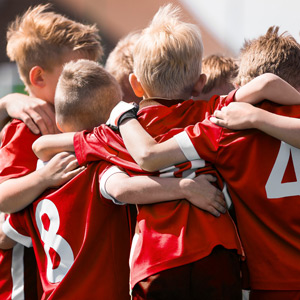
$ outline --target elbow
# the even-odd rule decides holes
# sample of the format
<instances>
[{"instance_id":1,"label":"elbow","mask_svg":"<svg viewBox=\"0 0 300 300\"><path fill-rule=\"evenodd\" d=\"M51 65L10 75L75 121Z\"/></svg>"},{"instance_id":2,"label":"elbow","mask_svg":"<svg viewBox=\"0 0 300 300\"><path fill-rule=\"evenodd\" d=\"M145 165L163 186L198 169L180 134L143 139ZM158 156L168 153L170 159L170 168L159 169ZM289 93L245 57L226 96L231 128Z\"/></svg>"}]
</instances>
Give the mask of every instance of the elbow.
<instances>
[{"instance_id":1,"label":"elbow","mask_svg":"<svg viewBox=\"0 0 300 300\"><path fill-rule=\"evenodd\" d=\"M4 193L1 193L1 187L0 189L0 212L2 213L9 214L14 213L20 210L21 209L16 208L14 204L13 205L14 201L13 202L11 198L7 197Z\"/></svg>"},{"instance_id":2,"label":"elbow","mask_svg":"<svg viewBox=\"0 0 300 300\"><path fill-rule=\"evenodd\" d=\"M36 156L43 161L47 161L50 160L51 156L50 158L47 152L47 148L46 150L42 145L39 140L36 140L32 145L32 149Z\"/></svg>"},{"instance_id":3,"label":"elbow","mask_svg":"<svg viewBox=\"0 0 300 300\"><path fill-rule=\"evenodd\" d=\"M266 73L262 75L261 74L261 78L264 80L261 80L261 83L262 87L260 88L264 88L274 85L272 84L277 84L278 80L280 80L280 78L276 75L272 73Z\"/></svg>"},{"instance_id":4,"label":"elbow","mask_svg":"<svg viewBox=\"0 0 300 300\"><path fill-rule=\"evenodd\" d=\"M151 151L151 149L147 148L149 149L145 149L136 160L137 163L140 167L142 169L145 171L150 172L154 172L158 170L158 169L155 164L155 156L156 158L155 152Z\"/></svg>"},{"instance_id":5,"label":"elbow","mask_svg":"<svg viewBox=\"0 0 300 300\"><path fill-rule=\"evenodd\" d=\"M8 205L5 205L5 203L2 203L0 199L0 211L6 214L9 214L17 212L19 210L17 210L11 209L13 208Z\"/></svg>"}]
</instances>

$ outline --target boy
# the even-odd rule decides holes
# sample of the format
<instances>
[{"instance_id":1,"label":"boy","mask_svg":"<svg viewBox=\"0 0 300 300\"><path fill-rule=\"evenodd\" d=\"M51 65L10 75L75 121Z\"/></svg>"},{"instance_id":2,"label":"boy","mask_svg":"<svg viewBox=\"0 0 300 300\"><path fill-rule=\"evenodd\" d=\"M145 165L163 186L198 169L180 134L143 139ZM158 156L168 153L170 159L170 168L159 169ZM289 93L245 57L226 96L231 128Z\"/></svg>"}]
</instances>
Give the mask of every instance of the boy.
<instances>
[{"instance_id":1,"label":"boy","mask_svg":"<svg viewBox=\"0 0 300 300\"><path fill-rule=\"evenodd\" d=\"M74 22L60 15L46 11L50 5L40 5L29 9L22 17L18 17L10 26L7 33L7 53L10 59L16 62L21 77L29 94L53 105L55 87L63 64L71 59L86 58L97 60L102 56L102 49L99 41L100 39L95 26L89 26ZM0 151L0 182L1 211L10 212L16 211L28 205L32 200L26 193L33 190L37 197L43 190L42 186L38 184L40 181L38 172L33 172L36 168L37 159L31 148L32 143L38 138L20 120L13 120L5 130ZM20 297L24 297L23 287L17 288L12 284L21 283L23 279L16 280L6 271L11 269L0 267L0 275L1 281L0 294L5 295L10 299L12 293L19 293ZM0 263L8 265L12 262L12 250L0 252ZM58 172L59 164L55 164L51 169L52 173ZM66 164L65 157L60 157L62 165ZM35 299L29 295L28 299ZM75 160L69 156L69 160ZM75 168L76 164L72 163ZM21 270L21 266L17 269Z\"/></svg>"},{"instance_id":2,"label":"boy","mask_svg":"<svg viewBox=\"0 0 300 300\"><path fill-rule=\"evenodd\" d=\"M300 57L299 45L295 39L287 33L279 34L279 27L272 27L269 28L266 34L250 41L245 42L240 54L240 67L238 75L235 81L236 86L245 84L257 76L263 73L270 72L278 75L293 86L299 93L300 89L299 77ZM213 114L219 118L210 119L215 123L233 129L239 129L256 128L263 131L268 134L286 142L300 149L300 141L298 138L299 126L299 120L296 118L291 118L274 114L256 107L243 103L233 103L221 111L217 111Z\"/></svg>"},{"instance_id":3,"label":"boy","mask_svg":"<svg viewBox=\"0 0 300 300\"><path fill-rule=\"evenodd\" d=\"M238 71L238 65L233 58L219 55L211 55L203 59L202 64L202 72L206 75L207 79L202 91L196 99L203 100L208 100L214 95L226 95L234 89L233 80L237 75Z\"/></svg>"},{"instance_id":4,"label":"boy","mask_svg":"<svg viewBox=\"0 0 300 300\"><path fill-rule=\"evenodd\" d=\"M239 131L234 131L223 129L212 124L208 118L204 121L188 128L164 144L159 145L165 153L164 157L170 157L169 162L157 162L162 158L151 147L149 142L146 147L157 158L155 168L182 161L186 156L190 159L196 158L200 155L205 160L212 161L227 183L229 191L235 206L239 231L245 248L250 274L251 299L299 299L300 295L299 286L300 271L299 267L300 251L298 215L298 210L300 199L298 179L299 150L284 142L273 138L257 130ZM248 48L242 53L240 71L243 76L242 84L261 73L261 69L279 74L299 89L299 75L298 68L300 61L300 45L290 36L285 34L278 36L278 28L270 28L267 34L247 44ZM266 119L257 123L264 125L259 127L290 143L297 139L291 134L285 134L292 130L297 131L298 120L288 119L282 117L289 116L300 118L299 106L279 106L265 101L259 107L267 110L260 116L265 116L273 112L284 116L278 116L273 115L271 121L281 120L280 123L268 124ZM223 118L230 110L230 106L238 106L240 103L232 103L228 107L214 113L216 118ZM123 139L127 138L123 132L130 130L132 136L135 128L129 126L129 122L121 130ZM294 89L295 103L299 102L299 95ZM214 119L215 123L226 125L227 123ZM136 155L132 151L132 144L129 152L137 159ZM289 93L282 99L291 100ZM250 66L245 60L252 57ZM135 141L142 137L131 136ZM237 97L243 88L242 88L235 93ZM144 150L139 144L137 149ZM131 146L127 140L126 145ZM252 118L257 116L252 113ZM248 66L249 73L246 72Z\"/></svg>"},{"instance_id":5,"label":"boy","mask_svg":"<svg viewBox=\"0 0 300 300\"><path fill-rule=\"evenodd\" d=\"M38 263L44 291L44 297L51 299L82 299L86 298L95 299L102 297L106 299L121 300L129 298L128 281L128 265L130 238L128 223L127 206L117 205L105 197L105 188L102 183L103 174L111 165L105 162L91 163L74 178L56 190L49 190L42 195L30 206L21 212L10 215L3 228L6 234L28 246L32 242ZM92 128L105 120L112 107L121 98L121 91L115 79L101 67L94 62L86 60L79 60L65 65L59 80L55 97L55 103L57 126L63 131L74 131ZM157 193L156 197L160 200L170 200L170 192L147 180L146 185L153 185L152 193ZM127 184L135 186L138 191L142 177L128 178ZM184 196L179 188L174 188L174 198ZM1 247L10 247L12 242L6 236L6 244ZM122 196L111 200L116 201L129 196L121 192ZM130 194L131 202L140 197ZM144 201L149 196L145 195L139 202ZM171 183L182 181L174 178ZM166 182L166 178L157 182ZM122 185L123 179L117 184ZM139 193L132 188L133 193ZM115 188L120 191L120 187Z\"/></svg>"},{"instance_id":6,"label":"boy","mask_svg":"<svg viewBox=\"0 0 300 300\"><path fill-rule=\"evenodd\" d=\"M27 246L32 242L37 260L45 298L50 299L81 299L88 298L95 299L102 297L109 299L128 299L128 276L129 236L126 206L115 206L112 202L99 198L98 185L98 177L108 165L104 163L92 164L59 189L47 191L27 209L15 214L10 214L9 223L15 230L8 228L7 234ZM87 60L80 60L66 64L59 81L55 98L55 102L57 126L63 130L70 131L82 130L94 127L100 122L105 120L105 116L111 108L121 97L121 91L115 79L94 62ZM17 232L23 235L23 238L15 236ZM43 183L43 176L43 172L40 176ZM124 251L118 251L121 246Z\"/></svg>"}]
</instances>

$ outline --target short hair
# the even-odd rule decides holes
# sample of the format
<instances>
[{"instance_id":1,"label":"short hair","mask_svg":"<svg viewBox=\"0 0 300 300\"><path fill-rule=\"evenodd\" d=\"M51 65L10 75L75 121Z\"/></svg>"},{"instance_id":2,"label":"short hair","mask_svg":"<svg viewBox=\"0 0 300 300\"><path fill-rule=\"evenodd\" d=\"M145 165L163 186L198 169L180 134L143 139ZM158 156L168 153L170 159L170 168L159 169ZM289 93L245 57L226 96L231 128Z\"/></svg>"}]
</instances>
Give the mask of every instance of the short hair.
<instances>
[{"instance_id":1,"label":"short hair","mask_svg":"<svg viewBox=\"0 0 300 300\"><path fill-rule=\"evenodd\" d=\"M180 20L180 9L170 4L160 8L153 18L149 26L143 30L142 34L136 45L134 52L134 72L144 88L155 95L168 98L182 98L182 95L191 92L201 73L201 66L203 51L203 47L200 29L194 24L184 22Z\"/></svg>"},{"instance_id":2,"label":"short hair","mask_svg":"<svg viewBox=\"0 0 300 300\"><path fill-rule=\"evenodd\" d=\"M205 86L203 88L202 93L208 94L214 89L224 86L229 86L229 85L233 87L232 80L237 76L238 72L238 65L235 59L231 57L225 57L227 56L213 54L203 59L202 64L202 72L206 75L207 79Z\"/></svg>"},{"instance_id":3,"label":"short hair","mask_svg":"<svg viewBox=\"0 0 300 300\"><path fill-rule=\"evenodd\" d=\"M277 26L273 26L268 29L266 34L252 40L245 42L240 52L240 56L239 71L235 83L240 86L245 84L263 73L273 73L280 77L297 89L300 85L300 46L294 38L286 32L278 35L279 27Z\"/></svg>"},{"instance_id":4,"label":"short hair","mask_svg":"<svg viewBox=\"0 0 300 300\"><path fill-rule=\"evenodd\" d=\"M84 53L87 56L85 57L96 61L103 57L103 50L100 41L100 37L96 25L86 25L76 22L56 13L47 11L51 7L50 3L45 5L38 5L34 7L30 7L22 16L18 16L15 21L10 24L7 31L7 54L11 61L16 61L21 78L25 84L30 85L29 74L31 68L37 65L47 70L51 71L52 67L62 62L63 56L69 51L76 51Z\"/></svg>"},{"instance_id":5,"label":"short hair","mask_svg":"<svg viewBox=\"0 0 300 300\"><path fill-rule=\"evenodd\" d=\"M55 96L55 106L57 121L61 126L67 125L78 128L77 130L91 129L101 124L106 122L113 107L120 101L122 93L120 87L115 78L96 62L84 59L80 59L65 64L58 81Z\"/></svg>"},{"instance_id":6,"label":"short hair","mask_svg":"<svg viewBox=\"0 0 300 300\"><path fill-rule=\"evenodd\" d=\"M113 75L121 86L123 93L123 101L132 101L137 99L131 87L129 80L129 76L133 71L133 51L136 44L141 34L141 31L136 31L130 33L118 41L118 42L114 49L110 53L106 61L105 69Z\"/></svg>"}]
</instances>

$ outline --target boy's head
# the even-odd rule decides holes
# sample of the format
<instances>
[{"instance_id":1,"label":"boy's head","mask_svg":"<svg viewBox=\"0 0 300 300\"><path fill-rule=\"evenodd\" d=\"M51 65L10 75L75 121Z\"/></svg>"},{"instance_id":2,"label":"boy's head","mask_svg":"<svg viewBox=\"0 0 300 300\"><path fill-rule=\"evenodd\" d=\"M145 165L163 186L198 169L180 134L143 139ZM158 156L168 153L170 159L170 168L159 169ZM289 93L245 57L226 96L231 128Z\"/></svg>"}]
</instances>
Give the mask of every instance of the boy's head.
<instances>
[{"instance_id":1,"label":"boy's head","mask_svg":"<svg viewBox=\"0 0 300 300\"><path fill-rule=\"evenodd\" d=\"M135 95L130 84L129 80L129 76L133 71L133 51L136 44L141 34L139 31L130 33L119 41L114 49L112 50L107 59L105 67L107 71L111 73L116 79L120 85L122 89L123 93L123 101L130 102L134 101L138 103L142 98Z\"/></svg>"},{"instance_id":2,"label":"boy's head","mask_svg":"<svg viewBox=\"0 0 300 300\"><path fill-rule=\"evenodd\" d=\"M263 73L271 73L275 74L283 79L299 90L300 86L300 46L292 36L285 32L280 35L278 34L279 28L274 26L269 28L266 34L250 41L246 41L241 51L240 56L239 71L235 83L240 86L245 84Z\"/></svg>"},{"instance_id":3,"label":"boy's head","mask_svg":"<svg viewBox=\"0 0 300 300\"><path fill-rule=\"evenodd\" d=\"M122 94L121 89L115 78L96 62L89 60L81 59L79 60L70 62L65 65L59 78L55 95L55 102L56 118L58 126L63 132L78 131L88 129L92 129L101 124L106 122L113 107L120 101Z\"/></svg>"},{"instance_id":4,"label":"boy's head","mask_svg":"<svg viewBox=\"0 0 300 300\"><path fill-rule=\"evenodd\" d=\"M50 5L40 5L28 9L23 16L17 18L9 27L7 33L7 54L11 61L16 61L20 75L28 91L35 94L35 88L39 87L46 82L40 82L44 79L43 75L50 76L51 94L49 90L45 95L39 95L50 99L43 99L52 102L53 100L56 83L62 67L65 62L80 58L86 58L97 61L103 56L103 51L100 42L100 38L96 26L84 25L69 19L59 14L47 11Z\"/></svg>"},{"instance_id":5,"label":"boy's head","mask_svg":"<svg viewBox=\"0 0 300 300\"><path fill-rule=\"evenodd\" d=\"M203 59L202 64L202 72L206 75L207 79L206 83L201 93L196 99L208 100L214 95L227 95L230 91L234 89L233 80L237 75L238 71L238 65L234 59L230 57L226 57L221 55L211 55Z\"/></svg>"},{"instance_id":6,"label":"boy's head","mask_svg":"<svg viewBox=\"0 0 300 300\"><path fill-rule=\"evenodd\" d=\"M148 27L144 29L134 49L134 75L130 77L131 84L137 96L156 97L161 97L175 99L187 99L194 95L194 88L199 79L201 74L201 70L203 47L200 30L196 25L181 21L179 15L180 9L169 4L161 7ZM205 84L205 76L203 76L201 84Z\"/></svg>"}]
</instances>

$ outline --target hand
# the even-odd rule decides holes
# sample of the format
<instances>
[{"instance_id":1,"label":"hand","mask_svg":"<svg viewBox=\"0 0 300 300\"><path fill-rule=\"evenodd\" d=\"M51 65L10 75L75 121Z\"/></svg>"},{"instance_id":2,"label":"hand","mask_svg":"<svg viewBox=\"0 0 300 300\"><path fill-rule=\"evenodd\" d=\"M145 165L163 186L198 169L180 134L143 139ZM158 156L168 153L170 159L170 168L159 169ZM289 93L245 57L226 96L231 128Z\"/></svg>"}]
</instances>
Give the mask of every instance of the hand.
<instances>
[{"instance_id":1,"label":"hand","mask_svg":"<svg viewBox=\"0 0 300 300\"><path fill-rule=\"evenodd\" d=\"M257 113L255 112L259 109L248 103L238 102L233 102L219 110L216 110L210 120L213 123L220 126L235 130L240 130L252 128L254 127L254 123L256 119Z\"/></svg>"},{"instance_id":2,"label":"hand","mask_svg":"<svg viewBox=\"0 0 300 300\"><path fill-rule=\"evenodd\" d=\"M216 178L213 176L208 174L204 174L192 179L183 179L187 181L185 187L186 194L186 199L194 205L201 209L206 211L210 213L215 217L219 217L221 213L225 213L227 209L226 204L223 193L211 183L216 181Z\"/></svg>"},{"instance_id":3,"label":"hand","mask_svg":"<svg viewBox=\"0 0 300 300\"><path fill-rule=\"evenodd\" d=\"M58 187L62 185L71 179L85 169L85 167L78 167L78 163L76 157L73 153L66 152L62 152L57 154L48 162L46 166L41 168L37 170L47 183L46 186L49 187Z\"/></svg>"},{"instance_id":4,"label":"hand","mask_svg":"<svg viewBox=\"0 0 300 300\"><path fill-rule=\"evenodd\" d=\"M3 98L6 100L6 107L7 113L10 117L22 120L31 131L36 134L45 134L58 133L55 120L55 114L53 105L43 100L36 98L31 97L21 94L11 94Z\"/></svg>"},{"instance_id":5,"label":"hand","mask_svg":"<svg viewBox=\"0 0 300 300\"><path fill-rule=\"evenodd\" d=\"M113 130L119 130L119 125L126 119L131 118L135 118L137 117L137 113L139 108L137 104L133 102L132 103L128 103L123 101L120 101L112 110L109 119L107 120L106 125L110 126Z\"/></svg>"}]
</instances>

